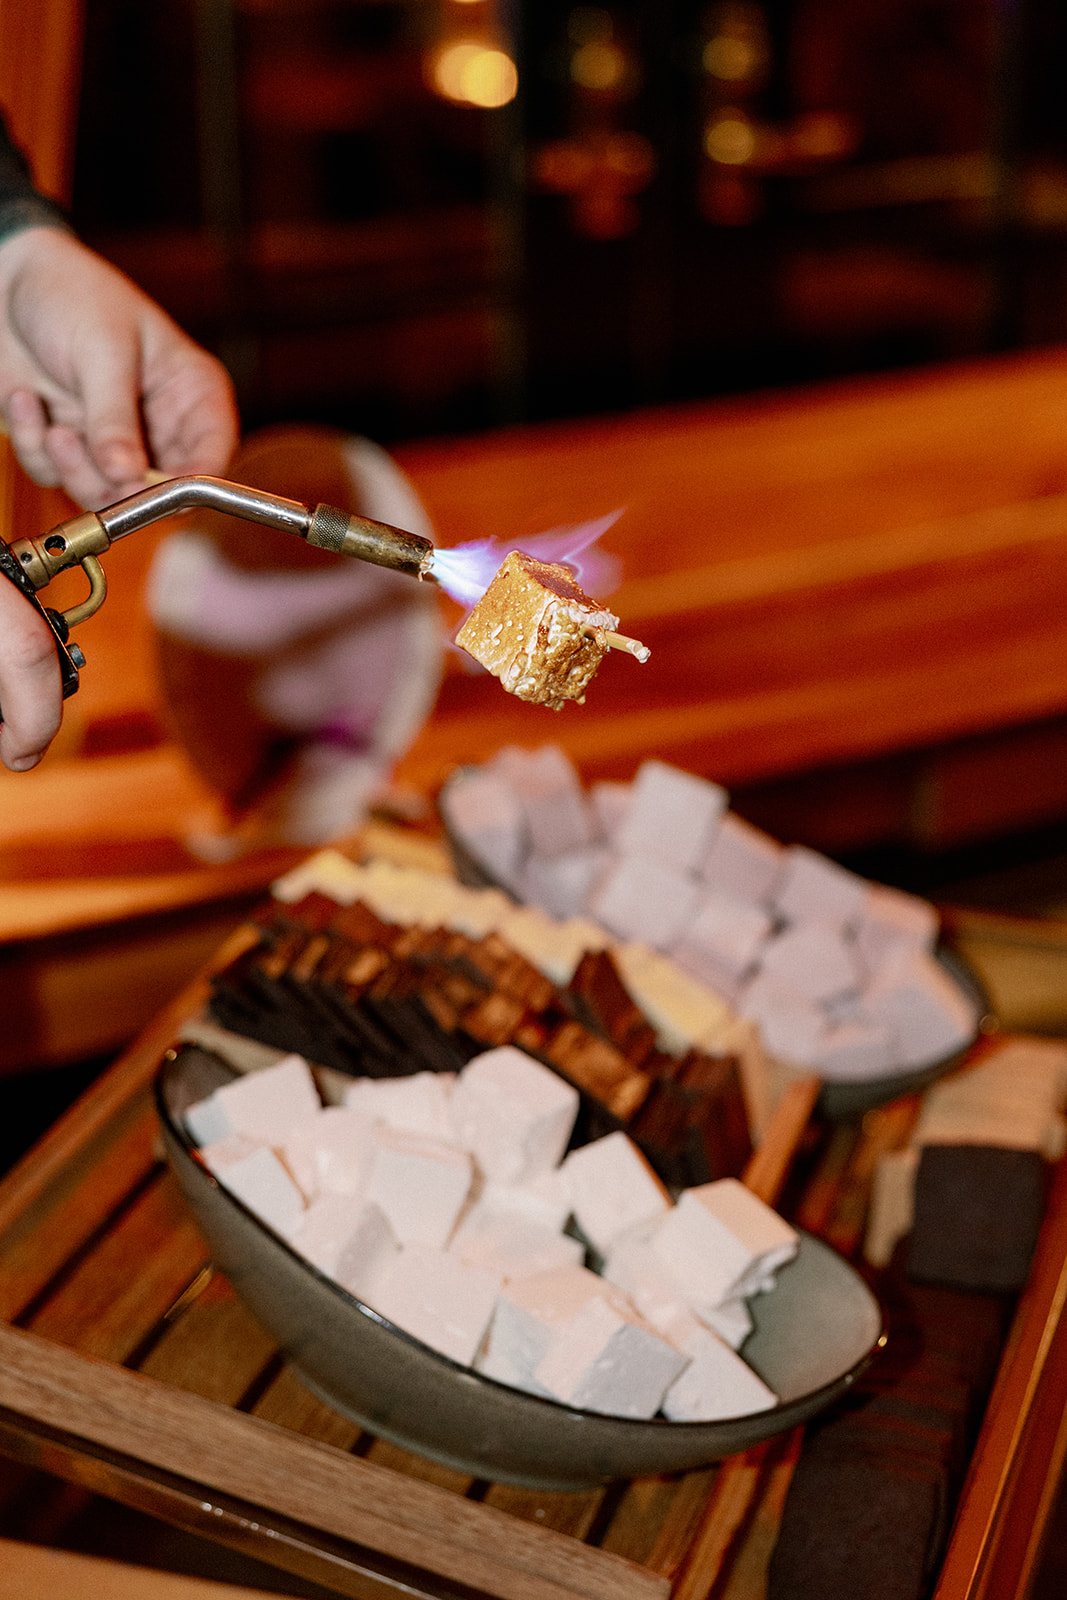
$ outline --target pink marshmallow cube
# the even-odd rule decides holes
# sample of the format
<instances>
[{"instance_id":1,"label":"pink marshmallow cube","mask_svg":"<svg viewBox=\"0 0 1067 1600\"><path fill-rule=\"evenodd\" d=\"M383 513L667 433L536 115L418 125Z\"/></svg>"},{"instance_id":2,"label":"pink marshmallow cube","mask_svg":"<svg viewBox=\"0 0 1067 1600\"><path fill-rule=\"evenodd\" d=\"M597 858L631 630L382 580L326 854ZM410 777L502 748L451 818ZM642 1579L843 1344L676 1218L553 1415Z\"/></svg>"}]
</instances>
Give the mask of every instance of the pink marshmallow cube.
<instances>
[{"instance_id":1,"label":"pink marshmallow cube","mask_svg":"<svg viewBox=\"0 0 1067 1600\"><path fill-rule=\"evenodd\" d=\"M649 856L629 854L619 857L600 880L589 897L587 912L619 939L644 943L660 950L669 951L680 939L694 916L700 898L697 883L677 869Z\"/></svg>"},{"instance_id":2,"label":"pink marshmallow cube","mask_svg":"<svg viewBox=\"0 0 1067 1600\"><path fill-rule=\"evenodd\" d=\"M618 835L618 847L623 854L654 859L681 873L694 872L704 858L727 803L727 792L716 784L657 760L643 761L634 779L631 803Z\"/></svg>"},{"instance_id":3,"label":"pink marshmallow cube","mask_svg":"<svg viewBox=\"0 0 1067 1600\"><path fill-rule=\"evenodd\" d=\"M723 816L698 867L699 876L710 888L751 904L763 904L768 902L783 867L784 847L766 833L728 810Z\"/></svg>"},{"instance_id":4,"label":"pink marshmallow cube","mask_svg":"<svg viewBox=\"0 0 1067 1600\"><path fill-rule=\"evenodd\" d=\"M853 947L834 926L820 921L790 924L766 941L760 953L760 971L817 1004L859 990L863 974Z\"/></svg>"},{"instance_id":5,"label":"pink marshmallow cube","mask_svg":"<svg viewBox=\"0 0 1067 1600\"><path fill-rule=\"evenodd\" d=\"M842 928L852 926L861 918L867 899L868 884L866 880L808 847L794 844L786 848L780 877L774 887L774 908L789 921L820 921Z\"/></svg>"},{"instance_id":6,"label":"pink marshmallow cube","mask_svg":"<svg viewBox=\"0 0 1067 1600\"><path fill-rule=\"evenodd\" d=\"M704 894L681 939L671 953L684 963L705 956L736 979L753 965L773 928L772 917L759 906L741 901L718 890L710 890Z\"/></svg>"}]
</instances>

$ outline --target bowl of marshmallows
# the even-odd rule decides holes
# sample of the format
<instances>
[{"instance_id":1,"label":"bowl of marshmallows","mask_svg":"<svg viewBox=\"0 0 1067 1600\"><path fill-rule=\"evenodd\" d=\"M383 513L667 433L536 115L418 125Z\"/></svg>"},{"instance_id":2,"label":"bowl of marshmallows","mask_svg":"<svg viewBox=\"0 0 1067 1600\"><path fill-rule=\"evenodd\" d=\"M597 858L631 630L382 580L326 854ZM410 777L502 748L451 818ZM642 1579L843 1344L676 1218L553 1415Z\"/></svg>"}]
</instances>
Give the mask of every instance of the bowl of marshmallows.
<instances>
[{"instance_id":1,"label":"bowl of marshmallows","mask_svg":"<svg viewBox=\"0 0 1067 1600\"><path fill-rule=\"evenodd\" d=\"M621 1127L591 1138L584 1093L544 1063L510 1044L479 1053L457 1072L419 1070L405 1077L347 1077L286 1054L248 1073L201 1046L185 1045L166 1054L155 1091L166 1153L219 1267L316 1395L373 1433L476 1477L547 1489L572 1489L628 1477L686 1470L743 1450L809 1418L847 1389L884 1338L879 1304L862 1280L837 1252L789 1224L733 1177L671 1194Z\"/></svg>"}]
</instances>

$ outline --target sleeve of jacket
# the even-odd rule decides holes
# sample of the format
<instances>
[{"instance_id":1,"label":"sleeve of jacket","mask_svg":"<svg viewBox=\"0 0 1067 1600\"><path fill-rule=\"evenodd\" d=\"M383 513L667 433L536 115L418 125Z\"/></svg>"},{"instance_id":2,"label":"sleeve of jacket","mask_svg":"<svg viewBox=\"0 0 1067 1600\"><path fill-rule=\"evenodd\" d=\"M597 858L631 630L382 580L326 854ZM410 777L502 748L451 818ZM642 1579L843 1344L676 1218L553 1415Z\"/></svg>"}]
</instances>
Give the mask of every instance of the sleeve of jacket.
<instances>
[{"instance_id":1,"label":"sleeve of jacket","mask_svg":"<svg viewBox=\"0 0 1067 1600\"><path fill-rule=\"evenodd\" d=\"M14 144L3 113L0 109L0 240L25 228L44 224L69 229L69 221L62 207L36 190L26 155Z\"/></svg>"}]
</instances>

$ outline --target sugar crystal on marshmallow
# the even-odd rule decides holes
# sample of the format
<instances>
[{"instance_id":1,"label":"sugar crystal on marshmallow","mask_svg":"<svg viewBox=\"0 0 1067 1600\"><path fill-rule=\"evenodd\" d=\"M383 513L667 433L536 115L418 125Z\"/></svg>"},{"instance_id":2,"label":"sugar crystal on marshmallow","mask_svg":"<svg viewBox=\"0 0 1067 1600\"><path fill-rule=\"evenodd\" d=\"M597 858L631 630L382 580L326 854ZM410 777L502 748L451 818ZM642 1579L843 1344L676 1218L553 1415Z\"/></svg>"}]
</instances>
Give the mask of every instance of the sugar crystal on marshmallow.
<instances>
[{"instance_id":1,"label":"sugar crystal on marshmallow","mask_svg":"<svg viewBox=\"0 0 1067 1600\"><path fill-rule=\"evenodd\" d=\"M500 680L505 689L524 700L560 709L568 700L583 701L586 689L609 647L603 633L617 630L619 618L588 598L567 566L539 561L518 551L511 551L457 635L455 641Z\"/></svg>"}]
</instances>

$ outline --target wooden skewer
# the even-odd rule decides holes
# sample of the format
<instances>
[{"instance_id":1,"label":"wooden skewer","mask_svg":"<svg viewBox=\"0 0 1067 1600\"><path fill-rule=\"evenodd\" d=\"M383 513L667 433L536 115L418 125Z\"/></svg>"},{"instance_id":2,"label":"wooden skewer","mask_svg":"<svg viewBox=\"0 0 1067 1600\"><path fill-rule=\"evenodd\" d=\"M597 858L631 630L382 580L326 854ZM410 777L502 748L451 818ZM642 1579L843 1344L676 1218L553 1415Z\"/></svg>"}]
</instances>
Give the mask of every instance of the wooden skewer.
<instances>
[{"instance_id":1,"label":"wooden skewer","mask_svg":"<svg viewBox=\"0 0 1067 1600\"><path fill-rule=\"evenodd\" d=\"M638 640L620 633L591 626L583 630L614 649L626 651L643 663L649 659L651 652L650 648Z\"/></svg>"},{"instance_id":2,"label":"wooden skewer","mask_svg":"<svg viewBox=\"0 0 1067 1600\"><path fill-rule=\"evenodd\" d=\"M642 663L648 660L651 653L650 648L638 640L616 632L605 631L603 636L610 648L625 651L636 657Z\"/></svg>"}]
</instances>

